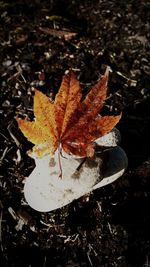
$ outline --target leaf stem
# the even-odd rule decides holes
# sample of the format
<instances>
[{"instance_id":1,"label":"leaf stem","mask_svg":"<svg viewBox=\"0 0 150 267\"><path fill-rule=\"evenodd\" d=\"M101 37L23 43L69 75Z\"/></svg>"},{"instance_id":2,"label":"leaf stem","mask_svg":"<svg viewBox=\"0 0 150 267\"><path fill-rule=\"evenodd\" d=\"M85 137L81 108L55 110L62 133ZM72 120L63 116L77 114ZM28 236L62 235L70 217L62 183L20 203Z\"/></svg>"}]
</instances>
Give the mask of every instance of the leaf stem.
<instances>
[{"instance_id":1,"label":"leaf stem","mask_svg":"<svg viewBox=\"0 0 150 267\"><path fill-rule=\"evenodd\" d=\"M60 156L62 151L61 143L58 148L58 162L60 171L59 176L59 178L63 179L62 178L62 168Z\"/></svg>"}]
</instances>

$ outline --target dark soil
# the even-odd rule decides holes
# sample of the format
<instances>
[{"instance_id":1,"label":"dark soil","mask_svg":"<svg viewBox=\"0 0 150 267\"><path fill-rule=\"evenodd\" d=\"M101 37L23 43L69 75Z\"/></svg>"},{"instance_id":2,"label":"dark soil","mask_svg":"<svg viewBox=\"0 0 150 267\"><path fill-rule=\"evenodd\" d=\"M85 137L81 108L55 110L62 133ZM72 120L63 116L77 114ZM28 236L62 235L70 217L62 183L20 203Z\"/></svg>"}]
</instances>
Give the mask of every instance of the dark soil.
<instances>
[{"instance_id":1,"label":"dark soil","mask_svg":"<svg viewBox=\"0 0 150 267\"><path fill-rule=\"evenodd\" d=\"M1 66L0 113L1 121L0 130L1 196L0 238L1 244L1 266L16 267L86 267L106 267L113 266L118 267L135 266L139 267L150 266L150 159L149 155L150 147L148 125L150 121L150 95L148 90L150 70L148 41L150 29L148 20L150 7L149 1L140 0L118 1L114 0L52 1L20 1L0 1L1 16L0 49ZM21 133L15 120L16 115L22 116L27 115L32 119L33 115L32 108L33 98L32 87L35 87L48 95L54 97L59 87L64 72L71 68L75 71L83 87L83 93L96 82L105 69L108 64L112 70L109 82L109 97L103 112L116 113L122 111L122 118L118 125L122 138L121 145L127 153L129 164L126 173L116 182L92 193L88 202L84 202L80 199L61 209L47 213L39 213L30 208L25 201L22 190L24 178L29 175L34 168L34 161L26 155L26 151L32 146ZM43 28L53 29L56 31L44 32ZM65 34L56 30L70 32Z\"/></svg>"}]
</instances>

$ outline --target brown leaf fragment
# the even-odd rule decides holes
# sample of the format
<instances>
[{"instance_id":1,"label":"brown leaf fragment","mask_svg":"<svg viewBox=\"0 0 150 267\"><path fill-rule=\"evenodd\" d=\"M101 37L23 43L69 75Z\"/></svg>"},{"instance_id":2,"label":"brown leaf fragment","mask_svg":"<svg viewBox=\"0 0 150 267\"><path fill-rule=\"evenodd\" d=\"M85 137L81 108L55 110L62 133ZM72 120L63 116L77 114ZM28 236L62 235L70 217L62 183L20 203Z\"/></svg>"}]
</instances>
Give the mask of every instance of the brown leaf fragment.
<instances>
[{"instance_id":1,"label":"brown leaf fragment","mask_svg":"<svg viewBox=\"0 0 150 267\"><path fill-rule=\"evenodd\" d=\"M63 38L67 41L69 40L73 37L77 35L77 34L76 32L72 32L61 30L54 29L48 28L39 27L39 30L44 33L50 35L61 38Z\"/></svg>"}]
</instances>

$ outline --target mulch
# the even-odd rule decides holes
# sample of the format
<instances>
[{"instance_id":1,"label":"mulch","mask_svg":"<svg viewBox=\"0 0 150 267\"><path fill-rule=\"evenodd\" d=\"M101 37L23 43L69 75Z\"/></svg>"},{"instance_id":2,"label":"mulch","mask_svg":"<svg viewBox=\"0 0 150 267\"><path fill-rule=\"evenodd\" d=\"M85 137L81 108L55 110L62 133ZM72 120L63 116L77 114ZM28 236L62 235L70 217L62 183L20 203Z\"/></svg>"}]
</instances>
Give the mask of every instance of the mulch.
<instances>
[{"instance_id":1,"label":"mulch","mask_svg":"<svg viewBox=\"0 0 150 267\"><path fill-rule=\"evenodd\" d=\"M141 267L150 265L150 214L149 210L150 202L150 143L149 139L150 103L149 84L150 80L149 47L149 2L144 0L138 1L130 0L126 2L109 0L77 1L70 0L52 1L18 1L13 2L7 1L0 1L1 16L0 20L1 28L0 37L1 41L0 50L1 65L0 114L0 166L1 170L0 181L1 189L0 212L0 232L2 267L46 267L51 266L56 267L129 267ZM25 153L33 146L26 139L18 128L15 118L17 116L33 118L33 87L54 98L60 85L62 77L67 69L73 69L81 83L82 89L85 94L104 72L108 64L112 70L109 81L109 95L102 113L116 114L121 111L122 118L118 125L122 137L121 146L125 151L129 161L128 168L123 176L112 184L92 192L87 203L81 199L77 200L63 208L47 213L40 213L30 208L25 201L23 194L24 179L31 173L35 166L34 161Z\"/></svg>"}]
</instances>

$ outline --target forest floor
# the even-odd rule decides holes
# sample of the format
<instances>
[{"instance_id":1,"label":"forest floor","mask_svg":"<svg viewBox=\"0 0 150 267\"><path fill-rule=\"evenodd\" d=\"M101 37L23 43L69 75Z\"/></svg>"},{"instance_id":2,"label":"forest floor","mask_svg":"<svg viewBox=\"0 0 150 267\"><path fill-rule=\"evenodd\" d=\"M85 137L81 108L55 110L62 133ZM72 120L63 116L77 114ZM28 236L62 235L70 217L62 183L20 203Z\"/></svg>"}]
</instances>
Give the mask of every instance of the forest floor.
<instances>
[{"instance_id":1,"label":"forest floor","mask_svg":"<svg viewBox=\"0 0 150 267\"><path fill-rule=\"evenodd\" d=\"M116 1L111 0L75 1L71 0L41 1L15 1L0 1L0 8L1 13L0 52L1 65L0 112L0 138L1 198L0 206L1 210L0 225L1 257L2 267L112 267L150 267L150 142L148 126L150 121L150 95L148 88L150 81L149 45L148 41L150 30L149 24L150 2L142 0ZM75 71L85 91L99 79L100 75L104 73L107 64L112 68L109 81L109 98L104 111L110 109L112 113L122 110L122 118L117 126L122 136L121 146L125 151L129 159L128 168L124 175L112 184L92 192L88 202L84 203L81 199L75 201L63 208L47 213L39 213L28 206L24 199L22 190L25 177L29 176L35 166L33 160L25 154L32 146L21 133L15 120L16 115L28 115L29 119L33 117L32 105L33 101L32 87L36 87L45 94L55 96L65 71L71 68Z\"/></svg>"}]
</instances>

